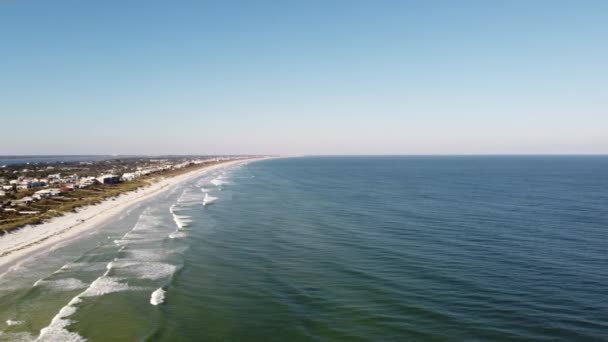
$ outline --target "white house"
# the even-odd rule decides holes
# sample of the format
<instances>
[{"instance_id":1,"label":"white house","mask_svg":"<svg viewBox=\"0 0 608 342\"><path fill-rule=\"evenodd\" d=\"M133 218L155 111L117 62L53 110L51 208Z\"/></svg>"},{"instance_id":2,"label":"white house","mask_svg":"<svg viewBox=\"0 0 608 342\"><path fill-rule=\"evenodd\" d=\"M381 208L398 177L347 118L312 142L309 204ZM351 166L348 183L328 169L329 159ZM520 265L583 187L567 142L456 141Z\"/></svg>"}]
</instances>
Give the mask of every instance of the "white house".
<instances>
[{"instance_id":1,"label":"white house","mask_svg":"<svg viewBox=\"0 0 608 342\"><path fill-rule=\"evenodd\" d=\"M121 178L124 181L133 181L138 176L134 173L124 173Z\"/></svg>"},{"instance_id":2,"label":"white house","mask_svg":"<svg viewBox=\"0 0 608 342\"><path fill-rule=\"evenodd\" d=\"M25 205L33 202L34 200L34 198L27 196L29 197L24 197L18 200L13 201L12 200L11 205Z\"/></svg>"},{"instance_id":3,"label":"white house","mask_svg":"<svg viewBox=\"0 0 608 342\"><path fill-rule=\"evenodd\" d=\"M94 184L98 182L94 177L84 177L80 179L78 188L84 188Z\"/></svg>"},{"instance_id":4,"label":"white house","mask_svg":"<svg viewBox=\"0 0 608 342\"><path fill-rule=\"evenodd\" d=\"M45 189L37 191L36 191L34 195L33 196L34 198L39 199L55 196L59 196L57 195L61 194L61 190L57 189Z\"/></svg>"},{"instance_id":5,"label":"white house","mask_svg":"<svg viewBox=\"0 0 608 342\"><path fill-rule=\"evenodd\" d=\"M50 195L53 196L57 196L61 194L62 192L61 190L56 188L51 188L53 189L47 189L50 191Z\"/></svg>"}]
</instances>

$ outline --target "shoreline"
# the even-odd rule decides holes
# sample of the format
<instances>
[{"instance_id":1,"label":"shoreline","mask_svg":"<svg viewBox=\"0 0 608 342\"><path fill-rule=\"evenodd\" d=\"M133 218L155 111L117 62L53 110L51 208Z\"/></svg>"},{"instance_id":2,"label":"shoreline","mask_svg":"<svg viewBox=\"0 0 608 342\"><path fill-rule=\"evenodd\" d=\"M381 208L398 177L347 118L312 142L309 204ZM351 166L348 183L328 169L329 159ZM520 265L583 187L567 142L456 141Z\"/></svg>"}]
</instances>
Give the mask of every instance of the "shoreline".
<instances>
[{"instance_id":1,"label":"shoreline","mask_svg":"<svg viewBox=\"0 0 608 342\"><path fill-rule=\"evenodd\" d=\"M159 194L178 184L212 171L232 165L249 162L256 159L245 159L243 160L236 160L201 168L190 172L162 179L143 188L123 193L116 197L105 200L101 203L80 208L76 213L69 213L63 216L57 217L38 225L29 225L10 233L0 236L0 279L23 261L58 244L70 241L78 238L80 234L99 226L113 218L129 208L141 202Z\"/></svg>"}]
</instances>

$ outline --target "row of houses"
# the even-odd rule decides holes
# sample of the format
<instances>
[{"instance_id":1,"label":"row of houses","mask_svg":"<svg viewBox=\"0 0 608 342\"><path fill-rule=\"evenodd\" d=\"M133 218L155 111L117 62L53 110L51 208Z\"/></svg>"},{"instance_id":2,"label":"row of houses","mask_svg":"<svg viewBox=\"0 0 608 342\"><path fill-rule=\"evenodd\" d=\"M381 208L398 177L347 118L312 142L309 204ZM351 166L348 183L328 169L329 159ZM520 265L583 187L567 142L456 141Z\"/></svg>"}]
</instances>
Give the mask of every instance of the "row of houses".
<instances>
[{"instance_id":1,"label":"row of houses","mask_svg":"<svg viewBox=\"0 0 608 342\"><path fill-rule=\"evenodd\" d=\"M63 191L56 188L50 189L43 189L35 192L32 196L28 196L21 198L17 200L11 200L11 206L22 206L30 204L35 201L41 200L45 198L56 197L60 196Z\"/></svg>"},{"instance_id":2,"label":"row of houses","mask_svg":"<svg viewBox=\"0 0 608 342\"><path fill-rule=\"evenodd\" d=\"M76 175L67 176L62 178L58 172L57 174L49 174L48 177L41 178L27 177L19 177L16 179L11 180L7 183L5 179L0 180L0 185L2 190L6 191L15 190L22 190L53 185L58 185L66 183L72 183L77 180L78 180L78 176Z\"/></svg>"},{"instance_id":3,"label":"row of houses","mask_svg":"<svg viewBox=\"0 0 608 342\"><path fill-rule=\"evenodd\" d=\"M60 187L65 190L72 190L78 188L85 188L97 184L116 184L120 182L127 182L132 181L140 177L167 170L174 169L180 169L195 164L199 164L219 160L217 159L196 159L192 160L188 160L177 163L172 163L165 160L153 160L158 164L153 166L139 167L134 171L124 173L120 176L113 174L113 170L109 170L110 173L103 174L97 177L80 177L76 174L65 176L58 172L49 174L45 177L40 178L28 177L18 177L7 182L5 177L0 178L0 197L6 196L8 192L17 191L36 188L53 186Z\"/></svg>"}]
</instances>

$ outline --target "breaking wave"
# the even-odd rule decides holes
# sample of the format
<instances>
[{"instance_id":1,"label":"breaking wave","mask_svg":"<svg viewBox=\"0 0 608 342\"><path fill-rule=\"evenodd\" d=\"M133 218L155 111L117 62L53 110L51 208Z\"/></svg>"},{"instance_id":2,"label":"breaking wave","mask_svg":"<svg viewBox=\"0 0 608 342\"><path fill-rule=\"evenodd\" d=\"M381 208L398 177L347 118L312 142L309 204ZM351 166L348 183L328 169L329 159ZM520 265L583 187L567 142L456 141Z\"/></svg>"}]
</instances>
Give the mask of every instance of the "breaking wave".
<instances>
[{"instance_id":1,"label":"breaking wave","mask_svg":"<svg viewBox=\"0 0 608 342\"><path fill-rule=\"evenodd\" d=\"M43 286L52 290L69 291L75 290L87 287L87 284L78 279L72 278L65 278L67 279L47 280L39 280L34 283L33 287Z\"/></svg>"},{"instance_id":2,"label":"breaking wave","mask_svg":"<svg viewBox=\"0 0 608 342\"><path fill-rule=\"evenodd\" d=\"M6 320L6 325L10 326L14 326L21 325L25 322L21 321L18 321L9 319L10 320Z\"/></svg>"},{"instance_id":3,"label":"breaking wave","mask_svg":"<svg viewBox=\"0 0 608 342\"><path fill-rule=\"evenodd\" d=\"M210 196L208 193L205 193L205 196L203 200L203 206L209 205L217 200L217 197Z\"/></svg>"},{"instance_id":4,"label":"breaking wave","mask_svg":"<svg viewBox=\"0 0 608 342\"><path fill-rule=\"evenodd\" d=\"M72 322L69 318L77 311L77 305L81 303L83 297L101 296L107 294L126 290L129 288L128 284L119 282L123 279L108 276L113 267L113 261L106 265L107 270L104 274L91 283L87 289L75 297L65 306L55 316L47 327L41 329L40 334L36 341L63 341L74 342L87 341L77 333L71 332L66 329Z\"/></svg>"},{"instance_id":5,"label":"breaking wave","mask_svg":"<svg viewBox=\"0 0 608 342\"><path fill-rule=\"evenodd\" d=\"M180 229L188 226L192 221L190 216L173 214L173 219L177 226Z\"/></svg>"},{"instance_id":6,"label":"breaking wave","mask_svg":"<svg viewBox=\"0 0 608 342\"><path fill-rule=\"evenodd\" d=\"M164 303L166 291L165 291L162 287L158 289L151 294L150 303L151 304L156 306L160 304Z\"/></svg>"},{"instance_id":7,"label":"breaking wave","mask_svg":"<svg viewBox=\"0 0 608 342\"><path fill-rule=\"evenodd\" d=\"M177 266L171 264L159 262L148 262L142 263L125 268L130 272L142 279L155 280L166 278L174 274L177 268Z\"/></svg>"},{"instance_id":8,"label":"breaking wave","mask_svg":"<svg viewBox=\"0 0 608 342\"><path fill-rule=\"evenodd\" d=\"M175 231L175 232L170 233L168 237L172 239L182 238L187 236L188 235L184 232L180 231Z\"/></svg>"}]
</instances>

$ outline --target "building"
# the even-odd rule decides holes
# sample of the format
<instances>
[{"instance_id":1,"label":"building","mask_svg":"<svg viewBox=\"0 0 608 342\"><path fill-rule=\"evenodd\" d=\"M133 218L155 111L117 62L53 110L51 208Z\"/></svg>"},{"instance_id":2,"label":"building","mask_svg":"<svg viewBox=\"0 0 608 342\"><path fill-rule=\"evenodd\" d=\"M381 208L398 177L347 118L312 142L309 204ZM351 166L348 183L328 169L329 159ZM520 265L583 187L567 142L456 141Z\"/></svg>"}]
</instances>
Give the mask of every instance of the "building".
<instances>
[{"instance_id":1,"label":"building","mask_svg":"<svg viewBox=\"0 0 608 342\"><path fill-rule=\"evenodd\" d=\"M57 189L44 189L42 190L36 191L34 195L32 197L39 200L45 198L61 195L61 190Z\"/></svg>"},{"instance_id":2,"label":"building","mask_svg":"<svg viewBox=\"0 0 608 342\"><path fill-rule=\"evenodd\" d=\"M40 211L19 211L18 213L22 215L36 215L40 213Z\"/></svg>"},{"instance_id":3,"label":"building","mask_svg":"<svg viewBox=\"0 0 608 342\"><path fill-rule=\"evenodd\" d=\"M4 197L6 194L4 190L0 190L0 197Z\"/></svg>"},{"instance_id":4,"label":"building","mask_svg":"<svg viewBox=\"0 0 608 342\"><path fill-rule=\"evenodd\" d=\"M138 176L134 173L124 173L121 178L123 182L124 181L133 181Z\"/></svg>"},{"instance_id":5,"label":"building","mask_svg":"<svg viewBox=\"0 0 608 342\"><path fill-rule=\"evenodd\" d=\"M27 196L29 197L24 197L18 200L15 200L10 203L14 206L16 205L21 206L29 204L33 202L34 200L34 198Z\"/></svg>"},{"instance_id":6,"label":"building","mask_svg":"<svg viewBox=\"0 0 608 342\"><path fill-rule=\"evenodd\" d=\"M83 188L99 183L97 179L93 177L84 177L80 179L79 183L78 188Z\"/></svg>"},{"instance_id":7,"label":"building","mask_svg":"<svg viewBox=\"0 0 608 342\"><path fill-rule=\"evenodd\" d=\"M38 187L46 185L46 183L35 178L27 178L20 180L22 181L18 183L17 188L18 190L31 188Z\"/></svg>"},{"instance_id":8,"label":"building","mask_svg":"<svg viewBox=\"0 0 608 342\"><path fill-rule=\"evenodd\" d=\"M116 175L112 175L108 174L107 175L103 175L97 178L97 181L102 184L116 184L120 182L120 177Z\"/></svg>"},{"instance_id":9,"label":"building","mask_svg":"<svg viewBox=\"0 0 608 342\"><path fill-rule=\"evenodd\" d=\"M75 190L76 186L73 184L65 184L60 188L64 191L71 191Z\"/></svg>"}]
</instances>

